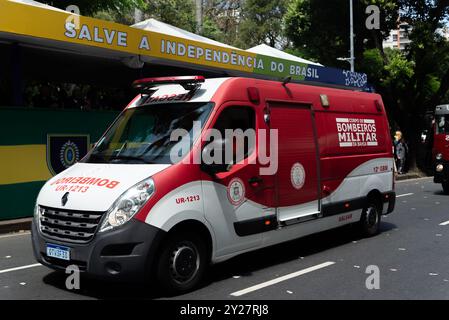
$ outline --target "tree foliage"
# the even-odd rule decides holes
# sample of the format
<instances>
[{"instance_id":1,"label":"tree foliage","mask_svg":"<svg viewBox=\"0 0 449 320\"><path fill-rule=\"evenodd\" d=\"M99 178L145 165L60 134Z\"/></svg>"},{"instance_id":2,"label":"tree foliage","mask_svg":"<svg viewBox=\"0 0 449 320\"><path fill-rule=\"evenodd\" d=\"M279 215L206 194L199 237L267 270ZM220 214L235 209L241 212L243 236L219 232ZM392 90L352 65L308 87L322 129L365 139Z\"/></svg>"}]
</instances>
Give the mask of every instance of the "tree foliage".
<instances>
[{"instance_id":1,"label":"tree foliage","mask_svg":"<svg viewBox=\"0 0 449 320\"><path fill-rule=\"evenodd\" d=\"M100 11L106 11L121 12L128 11L134 8L141 8L145 5L144 0L72 0L68 1L62 0L44 0L39 2L45 3L58 8L65 9L70 5L75 5L79 7L82 15L90 16Z\"/></svg>"},{"instance_id":2,"label":"tree foliage","mask_svg":"<svg viewBox=\"0 0 449 320\"><path fill-rule=\"evenodd\" d=\"M344 58L349 57L349 0L292 0L284 17L285 31L287 36L296 48L301 48L308 58L316 59L325 65L347 68L347 62L337 62L337 58ZM354 0L354 15L355 49L356 63L363 58L364 48L381 47L383 38L391 29L395 28L398 15L398 8L397 1L391 0ZM365 9L370 3L379 6L381 13L380 30L368 30L365 25L366 16Z\"/></svg>"},{"instance_id":3,"label":"tree foliage","mask_svg":"<svg viewBox=\"0 0 449 320\"><path fill-rule=\"evenodd\" d=\"M287 0L246 0L244 3L242 12L238 38L236 45L244 49L264 43L273 47L277 46L285 42L282 21L283 17L287 10Z\"/></svg>"},{"instance_id":4,"label":"tree foliage","mask_svg":"<svg viewBox=\"0 0 449 320\"><path fill-rule=\"evenodd\" d=\"M161 21L191 32L195 32L196 28L195 11L195 5L194 1L182 0L146 0L146 6L143 11L146 16L154 18Z\"/></svg>"},{"instance_id":5,"label":"tree foliage","mask_svg":"<svg viewBox=\"0 0 449 320\"><path fill-rule=\"evenodd\" d=\"M238 41L239 27L241 20L241 16L243 0L203 0L203 31L202 35L221 42L232 45L236 45L237 41Z\"/></svg>"},{"instance_id":6,"label":"tree foliage","mask_svg":"<svg viewBox=\"0 0 449 320\"><path fill-rule=\"evenodd\" d=\"M411 143L412 149L418 140L419 130L422 125L421 121L426 111L433 110L436 104L447 102L449 87L449 42L440 33L449 16L449 0L360 0L354 2L355 60L356 71L367 72L369 80L383 97L394 128L401 128ZM336 62L336 57L349 57L349 9L348 1L302 0L292 0L284 19L287 35L296 47L301 49L309 57L313 57L325 65L348 68L348 65ZM407 49L402 51L383 48L382 42L392 29L398 29L398 21L410 24L409 35L411 42ZM365 9L368 4L374 4L380 7L380 30L368 30L365 25L366 14Z\"/></svg>"}]
</instances>

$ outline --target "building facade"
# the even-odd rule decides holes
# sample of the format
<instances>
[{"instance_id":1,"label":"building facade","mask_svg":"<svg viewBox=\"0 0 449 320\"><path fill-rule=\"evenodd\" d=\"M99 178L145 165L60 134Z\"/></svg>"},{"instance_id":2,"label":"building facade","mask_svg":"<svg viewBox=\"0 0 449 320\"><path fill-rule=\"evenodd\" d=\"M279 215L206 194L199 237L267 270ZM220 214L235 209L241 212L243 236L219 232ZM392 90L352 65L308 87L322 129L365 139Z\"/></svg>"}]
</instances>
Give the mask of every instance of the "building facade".
<instances>
[{"instance_id":1,"label":"building facade","mask_svg":"<svg viewBox=\"0 0 449 320\"><path fill-rule=\"evenodd\" d=\"M406 50L409 45L410 45L411 41L409 38L409 35L412 29L412 27L407 23L403 22L399 24L398 29L392 30L391 30L389 35L387 39L384 40L383 45L384 48L389 48L398 49L402 51Z\"/></svg>"}]
</instances>

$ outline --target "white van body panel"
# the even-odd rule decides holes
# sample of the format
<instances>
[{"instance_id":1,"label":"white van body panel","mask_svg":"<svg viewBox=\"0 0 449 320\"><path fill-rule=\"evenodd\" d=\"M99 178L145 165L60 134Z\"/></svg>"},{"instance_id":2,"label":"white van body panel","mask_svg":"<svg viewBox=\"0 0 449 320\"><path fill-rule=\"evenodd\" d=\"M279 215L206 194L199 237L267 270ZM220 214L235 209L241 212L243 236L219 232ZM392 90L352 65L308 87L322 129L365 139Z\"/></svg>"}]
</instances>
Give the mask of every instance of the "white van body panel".
<instances>
[{"instance_id":1,"label":"white van body panel","mask_svg":"<svg viewBox=\"0 0 449 320\"><path fill-rule=\"evenodd\" d=\"M107 187L107 184L103 186L84 184L83 187L89 187L86 191L82 188L75 192L70 191L69 199L63 209L83 211L94 211L103 212L109 210L115 201L126 191L133 186L141 181L154 175L166 169L170 165L152 164L107 164L85 163L77 163L68 169L57 175L48 181L41 190L37 200L40 205L55 208L62 208L61 199L66 192L74 185L69 182L65 183L60 179L67 178L79 178L84 179L91 178L108 180L109 182L116 181L119 183L113 188Z\"/></svg>"},{"instance_id":2,"label":"white van body panel","mask_svg":"<svg viewBox=\"0 0 449 320\"><path fill-rule=\"evenodd\" d=\"M333 203L366 196L370 191L375 190L382 192L387 192L393 190L393 160L389 158L378 158L366 162L355 168L332 194L322 199L322 204ZM380 173L374 173L373 168L382 166L387 165L387 171Z\"/></svg>"},{"instance_id":3,"label":"white van body panel","mask_svg":"<svg viewBox=\"0 0 449 320\"><path fill-rule=\"evenodd\" d=\"M188 220L195 220L204 224L209 230L213 239L213 246L212 261L216 262L225 260L241 253L291 240L314 233L330 229L359 221L363 210L358 210L328 217L311 220L263 233L241 237L236 234L234 227L234 222L275 214L277 208L268 208L249 200L245 201L236 208L227 200L227 187L211 181L195 181L184 185L172 191L161 199L157 203L151 210L146 219L146 223L162 229L168 231L179 223ZM386 158L367 161L358 167L348 176L331 196L322 199L323 204L342 201L365 196L372 190L377 190L381 192L386 192L392 190L392 171L375 174L372 173L373 167L387 165L390 170L393 164L391 159ZM315 202L295 206L283 207L297 217L303 210L314 206ZM184 198L192 195L200 195L200 201L188 202L181 205L176 203L176 199ZM205 212L205 208L215 208Z\"/></svg>"}]
</instances>

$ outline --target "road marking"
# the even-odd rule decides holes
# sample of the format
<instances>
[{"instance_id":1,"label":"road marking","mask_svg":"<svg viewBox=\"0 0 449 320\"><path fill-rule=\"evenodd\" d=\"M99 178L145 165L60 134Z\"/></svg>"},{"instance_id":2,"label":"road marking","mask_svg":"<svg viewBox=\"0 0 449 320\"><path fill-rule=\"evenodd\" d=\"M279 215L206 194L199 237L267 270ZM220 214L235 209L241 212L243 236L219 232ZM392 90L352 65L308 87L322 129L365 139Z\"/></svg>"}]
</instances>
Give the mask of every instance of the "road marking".
<instances>
[{"instance_id":1,"label":"road marking","mask_svg":"<svg viewBox=\"0 0 449 320\"><path fill-rule=\"evenodd\" d=\"M236 296L236 297L244 295L251 292L256 291L269 286L294 278L305 274L311 272L327 267L331 265L335 264L335 262L329 261L321 264L310 267L296 272L292 273L264 282L236 292L229 294L232 296Z\"/></svg>"},{"instance_id":2,"label":"road marking","mask_svg":"<svg viewBox=\"0 0 449 320\"><path fill-rule=\"evenodd\" d=\"M5 238L15 237L18 236L29 235L32 233L30 232L24 232L20 233L16 233L7 235L4 235L0 236L0 239Z\"/></svg>"},{"instance_id":3,"label":"road marking","mask_svg":"<svg viewBox=\"0 0 449 320\"><path fill-rule=\"evenodd\" d=\"M449 220L444 222L443 222L438 225L443 226L449 225Z\"/></svg>"},{"instance_id":4,"label":"road marking","mask_svg":"<svg viewBox=\"0 0 449 320\"><path fill-rule=\"evenodd\" d=\"M16 271L26 269L35 267L42 266L42 264L38 263L34 264L28 265L12 268L3 270L0 270L0 274Z\"/></svg>"},{"instance_id":5,"label":"road marking","mask_svg":"<svg viewBox=\"0 0 449 320\"><path fill-rule=\"evenodd\" d=\"M397 195L396 198L398 198L412 195L415 193L407 193L405 194Z\"/></svg>"}]
</instances>

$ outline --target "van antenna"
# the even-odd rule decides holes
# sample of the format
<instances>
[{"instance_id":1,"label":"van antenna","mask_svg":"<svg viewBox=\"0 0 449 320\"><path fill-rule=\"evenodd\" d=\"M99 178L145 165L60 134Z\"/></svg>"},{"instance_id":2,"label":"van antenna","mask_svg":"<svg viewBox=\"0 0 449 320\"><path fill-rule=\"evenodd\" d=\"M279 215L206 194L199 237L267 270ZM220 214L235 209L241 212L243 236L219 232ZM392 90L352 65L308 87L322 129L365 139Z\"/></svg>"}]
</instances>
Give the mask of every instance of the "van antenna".
<instances>
[{"instance_id":1,"label":"van antenna","mask_svg":"<svg viewBox=\"0 0 449 320\"><path fill-rule=\"evenodd\" d=\"M291 76L289 76L285 77L282 81L282 85L284 86L289 83L291 82L292 78Z\"/></svg>"}]
</instances>

